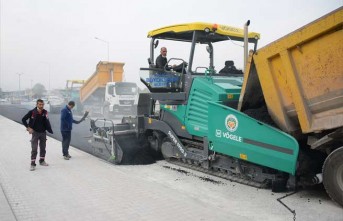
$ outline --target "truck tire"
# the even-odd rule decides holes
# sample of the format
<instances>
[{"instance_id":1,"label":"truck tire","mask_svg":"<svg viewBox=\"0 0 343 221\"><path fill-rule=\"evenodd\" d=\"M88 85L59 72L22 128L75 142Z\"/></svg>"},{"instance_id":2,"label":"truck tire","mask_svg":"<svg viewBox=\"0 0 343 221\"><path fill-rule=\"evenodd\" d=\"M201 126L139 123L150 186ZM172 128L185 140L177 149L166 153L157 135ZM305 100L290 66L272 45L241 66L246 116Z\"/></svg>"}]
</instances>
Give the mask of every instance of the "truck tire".
<instances>
[{"instance_id":1,"label":"truck tire","mask_svg":"<svg viewBox=\"0 0 343 221\"><path fill-rule=\"evenodd\" d=\"M343 207L343 147L341 147L329 154L329 155L326 159L323 166L323 183L326 190L331 199L338 203L339 204Z\"/></svg>"}]
</instances>

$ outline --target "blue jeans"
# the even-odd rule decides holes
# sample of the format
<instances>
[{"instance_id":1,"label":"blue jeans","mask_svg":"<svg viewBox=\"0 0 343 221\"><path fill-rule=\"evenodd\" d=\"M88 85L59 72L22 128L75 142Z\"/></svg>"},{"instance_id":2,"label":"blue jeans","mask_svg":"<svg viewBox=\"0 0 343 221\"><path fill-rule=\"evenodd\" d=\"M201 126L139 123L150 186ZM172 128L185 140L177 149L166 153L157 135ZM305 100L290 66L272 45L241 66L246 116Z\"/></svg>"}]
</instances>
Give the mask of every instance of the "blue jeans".
<instances>
[{"instance_id":1,"label":"blue jeans","mask_svg":"<svg viewBox=\"0 0 343 221\"><path fill-rule=\"evenodd\" d=\"M71 131L61 131L62 137L62 150L63 156L68 156L69 154L69 152L68 152L71 139Z\"/></svg>"}]
</instances>

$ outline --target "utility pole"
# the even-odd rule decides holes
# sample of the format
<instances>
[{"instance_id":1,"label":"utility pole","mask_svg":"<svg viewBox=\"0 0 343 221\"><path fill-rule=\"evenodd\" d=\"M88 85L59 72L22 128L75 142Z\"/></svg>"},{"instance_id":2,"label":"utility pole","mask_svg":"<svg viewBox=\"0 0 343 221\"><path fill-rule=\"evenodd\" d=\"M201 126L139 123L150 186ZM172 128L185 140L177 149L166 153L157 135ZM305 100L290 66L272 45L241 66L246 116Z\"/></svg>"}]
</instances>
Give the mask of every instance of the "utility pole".
<instances>
[{"instance_id":1,"label":"utility pole","mask_svg":"<svg viewBox=\"0 0 343 221\"><path fill-rule=\"evenodd\" d=\"M110 48L109 44L110 45L109 41L104 40L97 37L95 37L95 39L105 43L107 44L107 65L106 65L109 72L110 77L112 82L113 82L114 78L114 73L112 69L110 71L110 66L109 62L110 64L109 55L109 46Z\"/></svg>"},{"instance_id":2,"label":"utility pole","mask_svg":"<svg viewBox=\"0 0 343 221\"><path fill-rule=\"evenodd\" d=\"M108 41L95 37L95 39L103 42L107 44L107 60L109 63L109 45L110 43Z\"/></svg>"},{"instance_id":3,"label":"utility pole","mask_svg":"<svg viewBox=\"0 0 343 221\"><path fill-rule=\"evenodd\" d=\"M33 80L31 78L31 85L30 90L31 100L33 97L33 90L32 86Z\"/></svg>"},{"instance_id":4,"label":"utility pole","mask_svg":"<svg viewBox=\"0 0 343 221\"><path fill-rule=\"evenodd\" d=\"M19 92L18 95L20 101L21 99L21 95L20 97L21 91L21 75L25 74L23 73L17 73L17 74L19 78Z\"/></svg>"}]
</instances>

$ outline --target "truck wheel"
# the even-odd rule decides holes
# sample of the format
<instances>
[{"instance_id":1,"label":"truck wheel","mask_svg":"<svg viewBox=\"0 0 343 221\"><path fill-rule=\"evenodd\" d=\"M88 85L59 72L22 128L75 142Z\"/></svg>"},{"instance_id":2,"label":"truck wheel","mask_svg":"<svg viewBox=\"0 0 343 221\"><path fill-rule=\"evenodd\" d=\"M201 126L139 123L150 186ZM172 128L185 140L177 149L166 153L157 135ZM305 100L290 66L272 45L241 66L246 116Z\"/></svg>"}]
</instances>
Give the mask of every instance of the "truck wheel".
<instances>
[{"instance_id":1,"label":"truck wheel","mask_svg":"<svg viewBox=\"0 0 343 221\"><path fill-rule=\"evenodd\" d=\"M326 159L323 166L323 183L326 190L329 196L336 202L342 206L343 206L343 147L341 147L330 153L330 154Z\"/></svg>"}]
</instances>

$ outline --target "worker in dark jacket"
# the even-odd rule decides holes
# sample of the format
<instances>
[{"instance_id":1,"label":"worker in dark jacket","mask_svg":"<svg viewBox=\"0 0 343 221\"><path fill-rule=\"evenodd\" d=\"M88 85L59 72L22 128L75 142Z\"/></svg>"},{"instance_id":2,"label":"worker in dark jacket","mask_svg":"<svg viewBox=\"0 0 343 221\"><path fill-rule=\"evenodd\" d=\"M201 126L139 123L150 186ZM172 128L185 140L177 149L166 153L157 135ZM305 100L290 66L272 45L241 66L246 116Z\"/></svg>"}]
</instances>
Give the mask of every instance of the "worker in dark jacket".
<instances>
[{"instance_id":1,"label":"worker in dark jacket","mask_svg":"<svg viewBox=\"0 0 343 221\"><path fill-rule=\"evenodd\" d=\"M28 112L22 119L24 125L29 133L32 134L31 145L32 150L31 153L31 165L30 169L31 171L35 170L36 165L35 161L37 156L38 143L39 141L40 153L40 157L39 161L40 165L45 166L49 165L45 162L46 148L46 131L52 134L53 132L49 120L48 116L48 112L44 108L44 100L38 99L36 103L36 107ZM29 118L29 123L26 122Z\"/></svg>"},{"instance_id":2,"label":"worker in dark jacket","mask_svg":"<svg viewBox=\"0 0 343 221\"><path fill-rule=\"evenodd\" d=\"M166 64L167 64L167 48L165 47L161 47L160 51L160 55L156 58L156 62L155 67L157 68L164 69Z\"/></svg>"},{"instance_id":3,"label":"worker in dark jacket","mask_svg":"<svg viewBox=\"0 0 343 221\"><path fill-rule=\"evenodd\" d=\"M86 117L89 113L86 111L84 116L80 119L82 120L77 121L73 119L72 109L73 109L75 105L75 101L69 101L67 105L61 110L61 124L60 128L62 136L62 150L63 156L65 160L69 160L71 157L69 153L69 147L71 139L72 124L74 123L77 124L81 123Z\"/></svg>"},{"instance_id":4,"label":"worker in dark jacket","mask_svg":"<svg viewBox=\"0 0 343 221\"><path fill-rule=\"evenodd\" d=\"M171 66L169 65L165 65L168 63L167 56L167 48L165 47L161 47L160 54L156 59L156 61L155 68L164 69L168 71L173 70L180 73L185 73L185 68L186 68L188 64L185 62L180 63L182 64L176 65L175 64Z\"/></svg>"},{"instance_id":5,"label":"worker in dark jacket","mask_svg":"<svg viewBox=\"0 0 343 221\"><path fill-rule=\"evenodd\" d=\"M218 72L221 74L240 74L244 75L243 74L242 70L240 70L236 69L235 64L234 66L234 61L230 60L226 61L225 62L225 67Z\"/></svg>"}]
</instances>

